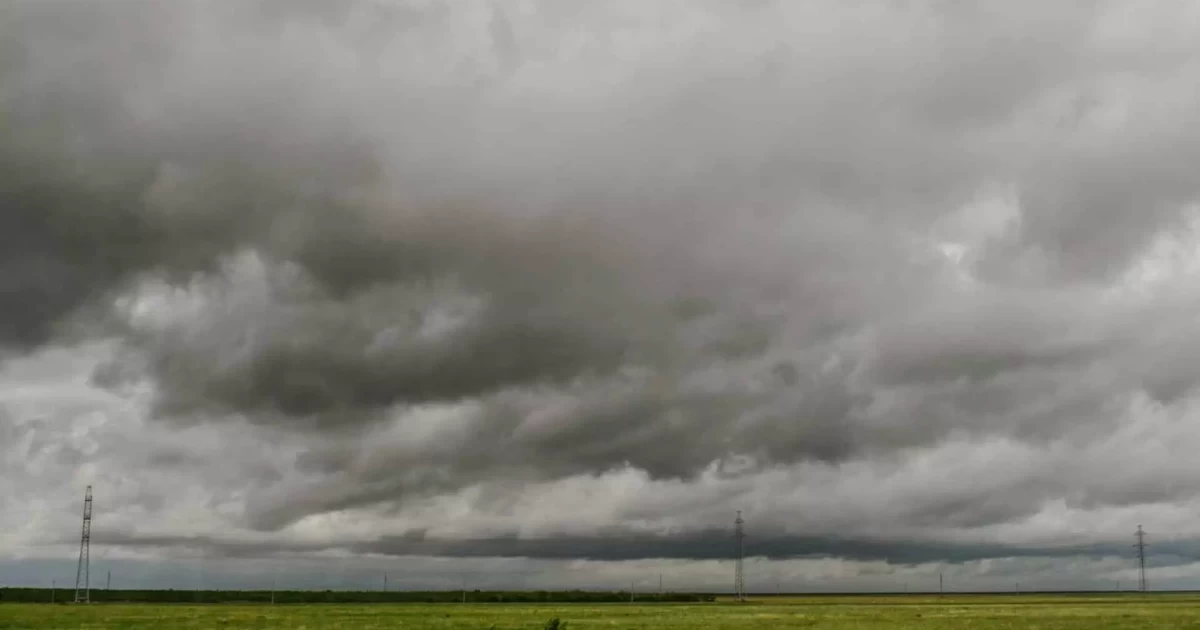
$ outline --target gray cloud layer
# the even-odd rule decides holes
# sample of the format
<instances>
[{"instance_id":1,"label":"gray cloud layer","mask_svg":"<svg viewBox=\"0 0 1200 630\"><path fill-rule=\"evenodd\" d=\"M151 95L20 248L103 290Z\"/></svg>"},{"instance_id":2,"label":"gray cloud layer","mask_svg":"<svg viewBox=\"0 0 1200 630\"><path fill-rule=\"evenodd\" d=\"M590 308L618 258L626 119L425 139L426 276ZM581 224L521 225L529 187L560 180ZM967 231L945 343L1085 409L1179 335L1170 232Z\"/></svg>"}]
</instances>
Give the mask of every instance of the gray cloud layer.
<instances>
[{"instance_id":1,"label":"gray cloud layer","mask_svg":"<svg viewBox=\"0 0 1200 630\"><path fill-rule=\"evenodd\" d=\"M403 536L389 537L353 546L345 550L358 554L382 556L416 556L462 558L490 558L501 557L564 560L624 561L646 559L726 560L734 544L728 530L707 530L668 536L647 535L616 531L599 536L553 537L523 539L513 536L473 540L458 539L434 540L419 532ZM1124 544L1092 544L1055 547L1018 547L1003 545L936 543L919 543L831 537L760 536L746 547L749 557L783 560L802 558L836 558L854 561L883 561L893 565L921 565L937 562L961 563L992 558L1108 558L1128 555ZM266 553L322 552L339 549L336 545L312 544L250 544L207 537L133 537L118 533L105 534L108 544L141 547L188 547L216 557L261 557ZM1169 566L1200 561L1200 549L1194 541L1156 545L1150 556L1150 564Z\"/></svg>"},{"instance_id":2,"label":"gray cloud layer","mask_svg":"<svg viewBox=\"0 0 1200 630\"><path fill-rule=\"evenodd\" d=\"M524 553L636 521L636 532L706 531L740 506L781 535L816 540L854 522L865 540L900 540L951 558L962 554L916 532L932 523L949 544L1039 549L1073 536L1084 546L1127 533L1132 513L1111 517L1112 532L1078 531L1082 514L1161 510L1164 528L1194 503L1195 471L1147 445L1185 435L1196 383L1195 210L1200 188L1189 167L1198 155L1196 13L1187 3L1038 6L1034 4L648 3L425 6L416 2L107 4L13 2L0 15L0 352L17 362L91 339L111 341L91 356L90 392L110 408L96 445L54 465L118 478L176 465L219 518L210 531L142 532L147 540L208 536L223 528L256 540L360 511L380 526L368 535L313 543L369 551L449 510L459 516L447 540L487 540L496 554ZM8 466L27 474L49 436L48 411L13 400L0 428L14 445ZM577 506L568 490L592 484L606 502L589 528L564 507L537 526L512 520L513 506L548 501ZM846 494L790 530L816 478ZM174 500L149 487L119 492L153 513L170 512ZM121 451L119 434L145 430L137 452ZM896 492L867 501L863 478ZM604 557L635 557L636 535ZM920 461L945 463L944 476L922 471ZM1022 522L1044 540L1018 540ZM619 508L626 494L656 498Z\"/></svg>"}]
</instances>

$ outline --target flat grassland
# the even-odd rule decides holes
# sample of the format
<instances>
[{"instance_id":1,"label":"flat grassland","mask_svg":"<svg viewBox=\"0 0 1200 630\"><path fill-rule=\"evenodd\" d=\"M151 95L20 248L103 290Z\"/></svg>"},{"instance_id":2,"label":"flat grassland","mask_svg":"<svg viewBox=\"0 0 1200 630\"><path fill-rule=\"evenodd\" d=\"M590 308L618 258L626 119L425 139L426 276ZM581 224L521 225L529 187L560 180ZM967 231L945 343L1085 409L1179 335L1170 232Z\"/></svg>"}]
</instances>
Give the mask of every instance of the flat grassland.
<instances>
[{"instance_id":1,"label":"flat grassland","mask_svg":"<svg viewBox=\"0 0 1200 630\"><path fill-rule=\"evenodd\" d=\"M91 605L0 604L0 628L38 630L84 628L91 630L226 629L238 628L369 630L400 628L450 630L495 630L543 629L550 619L559 618L570 629L708 629L719 630L811 628L841 630L920 628L934 630L968 628L974 630L1011 629L1067 630L1200 628L1200 595L1192 594L1112 595L879 596L791 597L759 597L745 603L721 602L698 604L339 604L274 605L95 604Z\"/></svg>"}]
</instances>

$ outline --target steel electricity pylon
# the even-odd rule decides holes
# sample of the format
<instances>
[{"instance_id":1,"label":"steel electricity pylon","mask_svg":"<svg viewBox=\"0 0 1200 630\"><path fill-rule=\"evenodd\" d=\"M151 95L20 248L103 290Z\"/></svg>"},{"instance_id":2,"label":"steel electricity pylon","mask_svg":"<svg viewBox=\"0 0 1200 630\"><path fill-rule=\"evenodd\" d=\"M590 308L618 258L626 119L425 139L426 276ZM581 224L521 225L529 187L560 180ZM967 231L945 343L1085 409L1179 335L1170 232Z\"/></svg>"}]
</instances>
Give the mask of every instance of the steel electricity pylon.
<instances>
[{"instance_id":1,"label":"steel electricity pylon","mask_svg":"<svg viewBox=\"0 0 1200 630\"><path fill-rule=\"evenodd\" d=\"M92 486L88 485L86 489L83 511L81 540L75 587L75 603L90 603L90 534L92 515Z\"/></svg>"},{"instance_id":2,"label":"steel electricity pylon","mask_svg":"<svg viewBox=\"0 0 1200 630\"><path fill-rule=\"evenodd\" d=\"M1139 568L1139 592L1147 592L1147 584L1145 572L1145 550L1147 546L1145 539L1145 532L1139 524L1135 535L1137 541L1133 546L1137 549Z\"/></svg>"},{"instance_id":3,"label":"steel electricity pylon","mask_svg":"<svg viewBox=\"0 0 1200 630\"><path fill-rule=\"evenodd\" d=\"M738 601L745 601L744 560L744 541L745 537L744 528L744 521L742 517L741 511L738 511L735 523L736 557L735 568L735 596Z\"/></svg>"}]
</instances>

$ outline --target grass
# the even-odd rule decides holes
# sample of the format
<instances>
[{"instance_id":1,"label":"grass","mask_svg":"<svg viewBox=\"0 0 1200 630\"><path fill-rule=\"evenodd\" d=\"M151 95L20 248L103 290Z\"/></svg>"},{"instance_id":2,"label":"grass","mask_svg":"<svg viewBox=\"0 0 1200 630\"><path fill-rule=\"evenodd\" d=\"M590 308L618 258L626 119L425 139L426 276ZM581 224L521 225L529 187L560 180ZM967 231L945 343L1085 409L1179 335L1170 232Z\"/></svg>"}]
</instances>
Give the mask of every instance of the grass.
<instances>
[{"instance_id":1,"label":"grass","mask_svg":"<svg viewBox=\"0 0 1200 630\"><path fill-rule=\"evenodd\" d=\"M844 630L919 628L933 630L968 628L974 630L1011 629L1063 630L1200 628L1200 594L1161 594L1144 596L1112 595L948 596L944 598L920 596L762 597L743 604L724 602L705 604L566 604L544 605L512 604L206 605L97 605L0 604L0 629L63 630L76 628L92 630L225 629L236 628L314 630L374 630L379 629L486 630L543 629L551 618L560 618L569 630L604 629L689 629L724 630L810 628Z\"/></svg>"}]
</instances>

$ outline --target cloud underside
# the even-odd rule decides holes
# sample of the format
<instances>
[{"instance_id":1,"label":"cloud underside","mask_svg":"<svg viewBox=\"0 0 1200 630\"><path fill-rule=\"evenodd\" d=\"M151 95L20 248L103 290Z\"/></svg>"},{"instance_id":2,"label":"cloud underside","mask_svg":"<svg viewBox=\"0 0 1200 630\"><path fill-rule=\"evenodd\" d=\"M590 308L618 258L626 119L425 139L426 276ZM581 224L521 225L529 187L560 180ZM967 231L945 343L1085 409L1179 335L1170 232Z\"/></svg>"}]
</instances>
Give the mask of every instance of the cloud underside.
<instances>
[{"instance_id":1,"label":"cloud underside","mask_svg":"<svg viewBox=\"0 0 1200 630\"><path fill-rule=\"evenodd\" d=\"M46 487L12 491L7 510L74 510L77 484L108 488L113 521L133 545L218 544L223 530L270 547L301 532L322 544L367 553L566 558L723 557L719 529L738 508L781 536L761 542L766 556L830 555L909 562L1047 553L1126 539L1142 512L1171 527L1188 521L1198 470L1185 463L1200 355L1196 280L1200 59L1192 48L1200 20L1189 4L999 5L690 2L428 7L420 3L127 3L102 9L81 3L12 2L0 10L0 356L0 472ZM335 543L324 528L354 513L367 543ZM916 543L915 532L932 525L947 544ZM36 539L32 528L0 540L0 550ZM575 534L518 537L529 528ZM600 535L635 523L634 534Z\"/></svg>"},{"instance_id":2,"label":"cloud underside","mask_svg":"<svg viewBox=\"0 0 1200 630\"><path fill-rule=\"evenodd\" d=\"M732 560L736 555L736 544L727 530L686 531L676 535L641 535L629 532L610 532L606 535L523 538L514 536L486 539L431 539L420 533L383 538L366 542L278 543L218 539L205 536L125 536L119 533L106 534L105 543L122 549L189 549L219 558L268 558L274 555L344 552L367 556L413 556L459 558L524 558L542 560L562 560L627 561L645 559L674 560ZM992 558L1057 558L1080 559L1128 558L1127 545L1102 543L1049 547L854 539L830 537L783 536L759 538L745 547L745 557L779 561L831 558L855 562L885 562L891 565L914 566L940 562L958 564ZM1157 546L1151 555L1152 562L1165 561L1167 565L1200 561L1197 545L1190 541Z\"/></svg>"}]
</instances>

